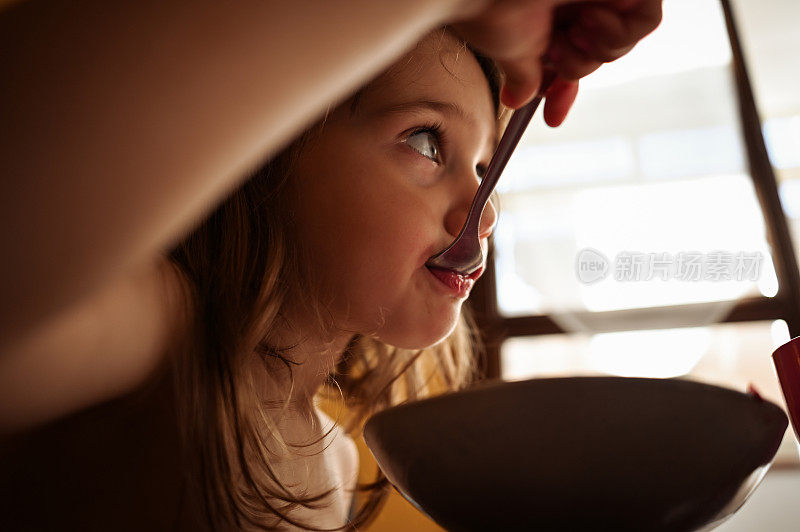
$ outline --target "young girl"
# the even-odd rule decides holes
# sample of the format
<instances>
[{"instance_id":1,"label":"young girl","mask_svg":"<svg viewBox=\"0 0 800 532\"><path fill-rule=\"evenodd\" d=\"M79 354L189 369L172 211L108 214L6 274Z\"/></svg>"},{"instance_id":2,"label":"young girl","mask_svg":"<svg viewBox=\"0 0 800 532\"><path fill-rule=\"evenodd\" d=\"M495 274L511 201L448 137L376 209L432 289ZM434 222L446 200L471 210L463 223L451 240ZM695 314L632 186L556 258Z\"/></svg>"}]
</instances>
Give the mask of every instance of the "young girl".
<instances>
[{"instance_id":1,"label":"young girl","mask_svg":"<svg viewBox=\"0 0 800 532\"><path fill-rule=\"evenodd\" d=\"M656 0L609 1L555 12L553 2L410 2L391 7L367 3L346 14L323 3L312 8L244 2L231 6L137 2L135 6L20 4L4 12L0 34L15 44L37 25L45 25L49 41L6 61L8 118L16 126L3 160L16 183L4 185L4 208L16 230L3 233L5 249L19 250L4 265L0 369L0 412L5 433L1 498L10 506L1 528L98 530L354 528L370 521L387 490L384 478L361 488L365 496L355 499L357 456L353 443L339 425L353 430L373 411L427 393L430 387L457 389L473 378L472 338L460 309L475 278L454 290L424 265L427 259L448 245L458 232L498 138L500 83L495 63L471 51L476 48L494 57L506 76L502 102L518 107L536 91L545 53L562 77L548 94L545 116L552 126L562 121L576 93L575 79L623 53L659 22ZM329 420L316 405L320 395L341 396L351 416ZM482 216L480 234L484 248L497 216L490 205ZM428 31L445 22L458 22L452 29ZM550 34L553 12L562 31ZM47 177L47 196L39 184Z\"/></svg>"},{"instance_id":2,"label":"young girl","mask_svg":"<svg viewBox=\"0 0 800 532\"><path fill-rule=\"evenodd\" d=\"M192 341L178 373L189 378L179 393L188 419L202 420L188 438L208 479L208 489L229 492L234 500L248 501L250 506L222 505L216 511L243 524L277 524L273 514L294 525L335 528L346 523L353 495L357 461L353 443L314 407L313 400L324 385L341 394L360 420L371 411L421 390L437 367L449 388L464 384L472 372L471 342L465 329L454 333L467 291L450 288L425 266L426 259L447 246L459 230L496 142L499 81L488 60L482 63L451 33L440 30L425 37L408 55L326 116L260 170L170 255L191 287L199 287L193 306ZM495 211L490 205L483 215L480 234L484 248L495 221ZM321 509L284 509L283 502L313 503ZM370 511L384 492L377 483ZM288 490L289 486L302 487L305 498ZM363 511L351 524L358 525L368 516ZM328 443L312 445L330 431ZM293 444L311 447L297 451Z\"/></svg>"}]
</instances>

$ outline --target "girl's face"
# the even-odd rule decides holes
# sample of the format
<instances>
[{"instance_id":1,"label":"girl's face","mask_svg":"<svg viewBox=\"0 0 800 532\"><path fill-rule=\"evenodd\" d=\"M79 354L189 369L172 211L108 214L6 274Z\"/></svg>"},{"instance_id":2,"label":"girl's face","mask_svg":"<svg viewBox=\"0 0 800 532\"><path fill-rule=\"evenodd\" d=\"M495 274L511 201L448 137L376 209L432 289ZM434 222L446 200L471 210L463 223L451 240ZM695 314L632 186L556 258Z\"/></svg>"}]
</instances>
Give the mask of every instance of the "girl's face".
<instances>
[{"instance_id":1,"label":"girl's face","mask_svg":"<svg viewBox=\"0 0 800 532\"><path fill-rule=\"evenodd\" d=\"M427 259L448 246L460 230L479 183L479 178L491 158L496 140L495 112L489 85L475 57L447 32L432 35L362 91L355 105L349 102L330 112L319 135L300 156L293 180L297 201L295 208L298 236L306 248L317 289L339 328L367 335L394 346L408 349L428 347L445 338L454 328L468 291L451 288L425 266ZM496 221L496 210L488 204L481 220L481 242L484 247Z\"/></svg>"}]
</instances>

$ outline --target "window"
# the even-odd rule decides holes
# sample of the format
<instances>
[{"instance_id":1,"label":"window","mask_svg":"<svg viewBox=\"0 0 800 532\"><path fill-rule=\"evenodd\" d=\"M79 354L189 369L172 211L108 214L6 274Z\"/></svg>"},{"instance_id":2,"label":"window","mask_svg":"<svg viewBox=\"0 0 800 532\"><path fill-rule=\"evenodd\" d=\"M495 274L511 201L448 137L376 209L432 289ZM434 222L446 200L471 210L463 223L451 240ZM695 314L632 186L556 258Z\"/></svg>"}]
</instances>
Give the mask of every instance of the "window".
<instances>
[{"instance_id":1,"label":"window","mask_svg":"<svg viewBox=\"0 0 800 532\"><path fill-rule=\"evenodd\" d=\"M751 382L766 397L783 405L770 356L774 348L800 332L800 277L788 237L781 237L780 226L789 227L800 241L800 91L800 61L793 52L800 48L800 35L793 26L800 17L800 5L792 0L773 1L737 0L733 6L758 105L763 111L761 125L751 119L747 80L734 74L743 63L730 46L724 11L718 0L666 0L662 26L625 57L586 78L569 119L558 129L547 128L538 116L531 124L499 183L501 213L494 239L493 267L481 284L476 311L487 335L489 375L507 378L584 374L694 378L742 390ZM777 462L798 464L793 433L789 430ZM765 142L775 177L768 164L758 167L758 142Z\"/></svg>"}]
</instances>

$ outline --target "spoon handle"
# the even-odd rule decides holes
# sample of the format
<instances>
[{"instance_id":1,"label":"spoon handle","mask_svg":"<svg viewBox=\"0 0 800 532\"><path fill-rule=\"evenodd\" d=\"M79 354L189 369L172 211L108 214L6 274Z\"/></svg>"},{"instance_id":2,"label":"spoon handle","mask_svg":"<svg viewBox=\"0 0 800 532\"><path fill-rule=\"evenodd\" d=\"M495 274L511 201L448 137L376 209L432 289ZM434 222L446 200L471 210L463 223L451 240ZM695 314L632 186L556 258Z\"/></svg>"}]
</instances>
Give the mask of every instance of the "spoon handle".
<instances>
[{"instance_id":1,"label":"spoon handle","mask_svg":"<svg viewBox=\"0 0 800 532\"><path fill-rule=\"evenodd\" d=\"M486 172L477 191L471 206L465 226L473 225L477 226L486 203L493 191L506 165L535 112L555 78L555 71L546 70L539 91L534 98L526 105L514 112L493 155Z\"/></svg>"}]
</instances>

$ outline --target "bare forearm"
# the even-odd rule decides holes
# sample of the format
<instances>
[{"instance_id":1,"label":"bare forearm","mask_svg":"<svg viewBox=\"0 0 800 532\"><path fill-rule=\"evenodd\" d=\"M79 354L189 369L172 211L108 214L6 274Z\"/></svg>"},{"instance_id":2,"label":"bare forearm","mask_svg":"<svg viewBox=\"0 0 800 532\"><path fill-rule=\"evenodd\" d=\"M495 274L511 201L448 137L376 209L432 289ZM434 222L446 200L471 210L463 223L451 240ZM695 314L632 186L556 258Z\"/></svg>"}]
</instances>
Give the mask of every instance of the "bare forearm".
<instances>
[{"instance_id":1,"label":"bare forearm","mask_svg":"<svg viewBox=\"0 0 800 532\"><path fill-rule=\"evenodd\" d=\"M231 1L131 1L41 2L30 0L0 13L0 121L2 125L0 199L3 214L0 271L0 345L19 337L37 323L147 261L184 234L244 178L246 170L275 151L328 106L380 70L424 32L450 17L458 0L386 2L367 0L337 2L242 0Z\"/></svg>"},{"instance_id":2,"label":"bare forearm","mask_svg":"<svg viewBox=\"0 0 800 532\"><path fill-rule=\"evenodd\" d=\"M135 389L164 362L165 355L173 354L186 336L188 299L178 270L164 258L159 257L155 261L120 278L99 292L38 325L28 337L6 348L0 358L0 435L24 429L115 397Z\"/></svg>"}]
</instances>

